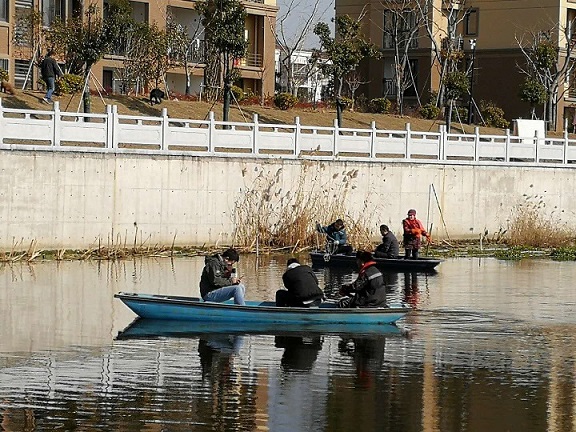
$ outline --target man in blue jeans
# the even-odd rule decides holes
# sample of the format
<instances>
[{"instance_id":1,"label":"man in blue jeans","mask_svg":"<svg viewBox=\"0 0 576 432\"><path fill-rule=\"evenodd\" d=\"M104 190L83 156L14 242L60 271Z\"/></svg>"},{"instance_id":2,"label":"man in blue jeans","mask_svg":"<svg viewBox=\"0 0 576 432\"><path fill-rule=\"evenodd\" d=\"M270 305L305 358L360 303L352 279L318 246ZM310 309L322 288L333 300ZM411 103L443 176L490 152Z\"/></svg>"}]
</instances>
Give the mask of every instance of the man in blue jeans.
<instances>
[{"instance_id":1,"label":"man in blue jeans","mask_svg":"<svg viewBox=\"0 0 576 432\"><path fill-rule=\"evenodd\" d=\"M241 278L237 278L235 272L233 265L239 261L239 253L234 249L230 248L220 254L205 257L205 265L201 275L200 286L201 295L204 301L219 302L223 302L233 298L236 305L244 305L245 286L241 282Z\"/></svg>"},{"instance_id":2,"label":"man in blue jeans","mask_svg":"<svg viewBox=\"0 0 576 432\"><path fill-rule=\"evenodd\" d=\"M46 103L52 103L52 95L55 89L55 82L56 78L62 76L62 72L56 60L51 56L55 55L53 50L48 50L46 57L41 61L40 66L41 74L42 78L46 84L46 88L47 92L43 100Z\"/></svg>"}]
</instances>

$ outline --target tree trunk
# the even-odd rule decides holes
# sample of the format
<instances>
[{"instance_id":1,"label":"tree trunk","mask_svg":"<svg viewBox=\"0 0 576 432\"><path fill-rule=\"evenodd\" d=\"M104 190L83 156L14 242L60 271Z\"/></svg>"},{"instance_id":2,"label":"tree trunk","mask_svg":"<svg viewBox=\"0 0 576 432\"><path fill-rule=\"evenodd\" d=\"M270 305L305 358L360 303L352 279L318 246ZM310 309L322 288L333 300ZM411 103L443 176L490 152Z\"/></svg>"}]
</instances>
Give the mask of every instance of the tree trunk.
<instances>
[{"instance_id":1,"label":"tree trunk","mask_svg":"<svg viewBox=\"0 0 576 432\"><path fill-rule=\"evenodd\" d=\"M91 98L89 81L91 69L91 64L89 67L87 64L84 80L85 78L83 93L82 98L83 96L83 113L91 113ZM89 122L91 120L87 117L83 119L85 122Z\"/></svg>"},{"instance_id":2,"label":"tree trunk","mask_svg":"<svg viewBox=\"0 0 576 432\"><path fill-rule=\"evenodd\" d=\"M230 102L231 96L231 81L229 77L227 77L226 79L225 77L223 99L223 121L227 122L229 119ZM227 129L230 127L226 124L223 128Z\"/></svg>"}]
</instances>

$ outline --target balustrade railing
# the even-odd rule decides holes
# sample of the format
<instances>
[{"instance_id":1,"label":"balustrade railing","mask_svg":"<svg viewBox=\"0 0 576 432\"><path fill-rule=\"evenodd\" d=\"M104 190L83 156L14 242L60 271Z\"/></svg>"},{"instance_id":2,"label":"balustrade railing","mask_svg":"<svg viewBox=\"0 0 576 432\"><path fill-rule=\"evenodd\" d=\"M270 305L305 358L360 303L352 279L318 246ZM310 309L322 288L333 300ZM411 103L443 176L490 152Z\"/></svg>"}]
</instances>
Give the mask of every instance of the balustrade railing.
<instances>
[{"instance_id":1,"label":"balustrade railing","mask_svg":"<svg viewBox=\"0 0 576 432\"><path fill-rule=\"evenodd\" d=\"M480 135L478 128L473 135L448 133L443 125L435 132L412 131L409 123L404 130L378 130L373 122L370 129L341 128L335 123L330 127L302 125L297 117L294 124L261 124L256 114L250 122L224 122L215 120L213 112L207 120L170 118L165 108L160 117L127 115L119 114L116 106L108 106L105 114L62 112L57 101L51 110L16 109L3 107L0 98L0 149L13 150L136 153L186 155L197 156L298 158L389 162L483 164L524 164L546 166L576 166L576 140L570 139L567 134L559 138L542 138L513 136L508 129L503 135Z\"/></svg>"}]
</instances>

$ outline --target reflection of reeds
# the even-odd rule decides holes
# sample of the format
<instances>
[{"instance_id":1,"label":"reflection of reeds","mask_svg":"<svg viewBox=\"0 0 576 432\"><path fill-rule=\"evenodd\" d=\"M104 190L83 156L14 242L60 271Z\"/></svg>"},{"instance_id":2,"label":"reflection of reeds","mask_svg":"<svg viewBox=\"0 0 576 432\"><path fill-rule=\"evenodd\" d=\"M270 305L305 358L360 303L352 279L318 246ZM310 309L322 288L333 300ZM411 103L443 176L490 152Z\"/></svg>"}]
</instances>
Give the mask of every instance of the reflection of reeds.
<instances>
[{"instance_id":1,"label":"reflection of reeds","mask_svg":"<svg viewBox=\"0 0 576 432\"><path fill-rule=\"evenodd\" d=\"M570 230L566 223L561 222L557 210L553 210L548 216L546 213L546 206L541 196L525 196L525 202L519 205L515 208L508 232L510 245L517 246L546 247L557 247L566 246L574 244L575 237L572 230Z\"/></svg>"},{"instance_id":2,"label":"reflection of reeds","mask_svg":"<svg viewBox=\"0 0 576 432\"><path fill-rule=\"evenodd\" d=\"M324 166L322 163L309 162L304 164L300 175L294 185L282 185L282 168L273 173L261 170L250 186L244 189L236 201L234 212L235 225L234 244L254 249L256 244L273 249L305 249L315 245L318 241L315 229L316 223L327 224L338 218L344 218L351 243L356 247L371 247L369 231L366 227L367 209L357 209L360 216L356 217L343 207L349 193L356 188L354 181L358 173L355 169L330 176L327 181L322 182Z\"/></svg>"}]
</instances>

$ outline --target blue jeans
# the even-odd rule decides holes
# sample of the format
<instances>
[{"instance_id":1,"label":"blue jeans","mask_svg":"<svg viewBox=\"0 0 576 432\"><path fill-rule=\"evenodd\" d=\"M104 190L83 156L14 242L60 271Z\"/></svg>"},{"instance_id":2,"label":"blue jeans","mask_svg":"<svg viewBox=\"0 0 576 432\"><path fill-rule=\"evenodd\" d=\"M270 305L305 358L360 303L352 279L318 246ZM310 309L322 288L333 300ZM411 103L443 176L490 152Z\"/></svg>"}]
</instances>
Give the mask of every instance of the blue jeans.
<instances>
[{"instance_id":1,"label":"blue jeans","mask_svg":"<svg viewBox=\"0 0 576 432\"><path fill-rule=\"evenodd\" d=\"M55 89L55 78L53 77L47 77L46 80L47 91L45 97L47 100L51 101L51 98L53 93Z\"/></svg>"},{"instance_id":2,"label":"blue jeans","mask_svg":"<svg viewBox=\"0 0 576 432\"><path fill-rule=\"evenodd\" d=\"M224 302L232 298L234 299L234 303L238 305L245 305L244 297L245 293L245 286L242 284L236 284L238 285L233 285L216 289L206 294L203 298L204 301L219 302Z\"/></svg>"}]
</instances>

